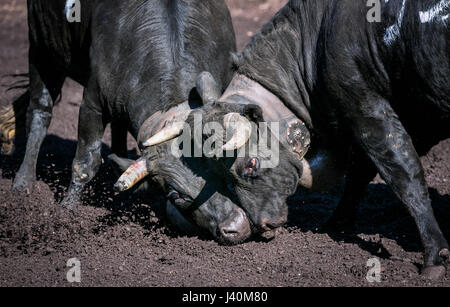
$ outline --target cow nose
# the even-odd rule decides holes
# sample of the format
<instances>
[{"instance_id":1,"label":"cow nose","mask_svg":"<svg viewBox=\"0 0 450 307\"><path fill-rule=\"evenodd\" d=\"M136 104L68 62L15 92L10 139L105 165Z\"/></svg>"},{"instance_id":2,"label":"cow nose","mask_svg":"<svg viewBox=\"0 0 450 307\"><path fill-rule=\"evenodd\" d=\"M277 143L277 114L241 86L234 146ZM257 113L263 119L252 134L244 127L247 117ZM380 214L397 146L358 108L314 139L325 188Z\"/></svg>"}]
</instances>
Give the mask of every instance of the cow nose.
<instances>
[{"instance_id":1,"label":"cow nose","mask_svg":"<svg viewBox=\"0 0 450 307\"><path fill-rule=\"evenodd\" d=\"M229 244L236 244L240 243L248 238L251 234L251 230L249 221L245 213L240 209L239 209L233 216L219 226L220 236L224 242L224 243Z\"/></svg>"}]
</instances>

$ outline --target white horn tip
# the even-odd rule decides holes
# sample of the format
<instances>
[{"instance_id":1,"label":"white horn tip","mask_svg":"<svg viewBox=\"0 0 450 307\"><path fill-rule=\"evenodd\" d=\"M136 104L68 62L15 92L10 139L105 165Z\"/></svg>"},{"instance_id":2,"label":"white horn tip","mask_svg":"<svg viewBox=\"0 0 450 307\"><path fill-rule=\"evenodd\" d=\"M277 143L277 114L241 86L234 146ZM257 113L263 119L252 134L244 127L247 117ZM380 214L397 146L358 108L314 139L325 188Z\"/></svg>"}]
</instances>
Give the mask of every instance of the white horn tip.
<instances>
[{"instance_id":1,"label":"white horn tip","mask_svg":"<svg viewBox=\"0 0 450 307\"><path fill-rule=\"evenodd\" d=\"M171 140L180 136L183 132L184 124L186 123L182 122L175 122L177 123L173 123L170 127L162 129L159 133L156 134L145 142L143 144L144 147L149 147L153 146L158 145Z\"/></svg>"},{"instance_id":2,"label":"white horn tip","mask_svg":"<svg viewBox=\"0 0 450 307\"><path fill-rule=\"evenodd\" d=\"M126 191L130 189L149 174L147 168L145 159L140 159L129 167L122 175L118 180L114 186L114 190L117 192L122 192Z\"/></svg>"},{"instance_id":3,"label":"white horn tip","mask_svg":"<svg viewBox=\"0 0 450 307\"><path fill-rule=\"evenodd\" d=\"M127 185L119 180L114 186L114 191L119 192L123 192L128 190L130 188L128 187L127 186Z\"/></svg>"}]
</instances>

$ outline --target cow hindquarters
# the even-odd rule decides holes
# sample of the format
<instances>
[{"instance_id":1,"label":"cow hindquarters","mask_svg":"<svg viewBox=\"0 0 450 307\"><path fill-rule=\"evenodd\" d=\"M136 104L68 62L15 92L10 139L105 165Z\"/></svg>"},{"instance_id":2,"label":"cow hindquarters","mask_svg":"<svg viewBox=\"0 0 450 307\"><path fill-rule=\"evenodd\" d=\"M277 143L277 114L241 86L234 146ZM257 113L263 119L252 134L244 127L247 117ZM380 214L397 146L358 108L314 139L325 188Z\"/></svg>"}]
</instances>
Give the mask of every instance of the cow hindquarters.
<instances>
[{"instance_id":1,"label":"cow hindquarters","mask_svg":"<svg viewBox=\"0 0 450 307\"><path fill-rule=\"evenodd\" d=\"M424 267L422 274L433 279L442 277L445 272L443 268L443 256L448 253L448 245L438 225L433 212L422 166L418 155L413 145L410 137L399 120L396 114L387 101L383 99L378 99L364 104L365 108L360 108L349 113L353 131L356 138L364 150L374 163L382 177L404 204L414 219L418 229L424 249Z\"/></svg>"},{"instance_id":2,"label":"cow hindquarters","mask_svg":"<svg viewBox=\"0 0 450 307\"><path fill-rule=\"evenodd\" d=\"M17 191L31 193L36 177L36 165L40 148L45 137L52 118L52 111L55 101L60 94L63 83L65 79L65 75L50 70L47 72L42 72L45 76L42 75L30 60L29 68L30 78L30 103L27 111L26 120L27 140L25 156L20 168L14 180L13 189Z\"/></svg>"},{"instance_id":3,"label":"cow hindquarters","mask_svg":"<svg viewBox=\"0 0 450 307\"><path fill-rule=\"evenodd\" d=\"M91 181L96 174L101 164L101 150L102 138L106 124L99 102L98 96L98 92L94 86L88 86L85 90L83 100L80 108L78 134L78 141L76 155L72 167L72 180L68 192L61 205L70 209L75 209L81 199L81 194L86 184Z\"/></svg>"}]
</instances>

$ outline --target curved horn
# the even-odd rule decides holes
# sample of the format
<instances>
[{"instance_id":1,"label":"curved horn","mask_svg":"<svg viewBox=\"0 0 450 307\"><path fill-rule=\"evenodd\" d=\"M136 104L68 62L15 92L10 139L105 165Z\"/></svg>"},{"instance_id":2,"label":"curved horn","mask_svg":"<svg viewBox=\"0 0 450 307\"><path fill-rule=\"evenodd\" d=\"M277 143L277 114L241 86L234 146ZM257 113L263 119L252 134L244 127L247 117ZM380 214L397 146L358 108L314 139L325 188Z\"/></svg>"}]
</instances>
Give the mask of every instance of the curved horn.
<instances>
[{"instance_id":1,"label":"curved horn","mask_svg":"<svg viewBox=\"0 0 450 307\"><path fill-rule=\"evenodd\" d=\"M250 137L252 129L251 124L248 119L241 115L237 113L228 113L224 118L224 125L227 130L234 129L234 133L232 137L222 148L225 151L229 151L238 149L245 145L248 141Z\"/></svg>"},{"instance_id":2,"label":"curved horn","mask_svg":"<svg viewBox=\"0 0 450 307\"><path fill-rule=\"evenodd\" d=\"M146 163L146 159L139 159L128 168L122 175L114 186L114 189L119 192L123 192L130 189L149 174Z\"/></svg>"},{"instance_id":3,"label":"curved horn","mask_svg":"<svg viewBox=\"0 0 450 307\"><path fill-rule=\"evenodd\" d=\"M184 126L184 122L176 122L172 124L171 124L167 127L163 129L145 142L143 144L144 147L149 147L161 144L168 141L173 139L181 135L183 131Z\"/></svg>"}]
</instances>

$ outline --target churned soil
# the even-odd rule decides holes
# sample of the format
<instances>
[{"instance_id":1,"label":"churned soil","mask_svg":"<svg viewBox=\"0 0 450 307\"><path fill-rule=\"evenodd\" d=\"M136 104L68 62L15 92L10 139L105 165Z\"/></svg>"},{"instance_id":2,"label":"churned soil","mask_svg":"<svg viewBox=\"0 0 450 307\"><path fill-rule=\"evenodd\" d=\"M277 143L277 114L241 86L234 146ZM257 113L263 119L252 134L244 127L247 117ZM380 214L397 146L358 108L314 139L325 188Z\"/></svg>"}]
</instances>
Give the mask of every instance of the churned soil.
<instances>
[{"instance_id":1,"label":"churned soil","mask_svg":"<svg viewBox=\"0 0 450 307\"><path fill-rule=\"evenodd\" d=\"M206 237L187 237L180 234L167 223L156 190L154 197L144 199L127 195L115 195L112 191L115 175L107 162L103 165L98 175L85 191L82 205L76 212L69 212L57 206L69 184L71 163L76 149L77 120L82 88L71 80L65 86L61 103L55 107L52 125L42 148L37 168L38 180L34 192L27 196L11 192L11 184L23 156L23 145L19 141L17 153L11 156L0 156L0 286L269 286L450 286L450 272L442 280L434 282L427 281L419 276L422 259L420 241L412 219L387 186L379 179L372 183L360 209L355 233L346 235L319 233L320 225L329 218L339 198L342 186L324 194L312 194L301 190L289 200L290 215L288 223L273 241L252 240L238 246L222 246ZM3 0L0 5L0 76L27 72L27 49L26 0ZM422 159L436 216L447 239L450 240L450 140L446 140L434 148ZM240 49L250 38L285 2L281 0L228 0L234 20ZM72 284L67 281L67 260L77 258L81 263L81 284ZM381 283L369 283L366 279L369 269L367 261L375 257L381 262ZM0 88L0 105L7 105L20 93ZM109 152L109 133L105 134L103 150L105 158ZM130 154L136 154L135 142L129 138ZM14 82L14 78L7 77L0 79L6 84Z\"/></svg>"}]
</instances>

